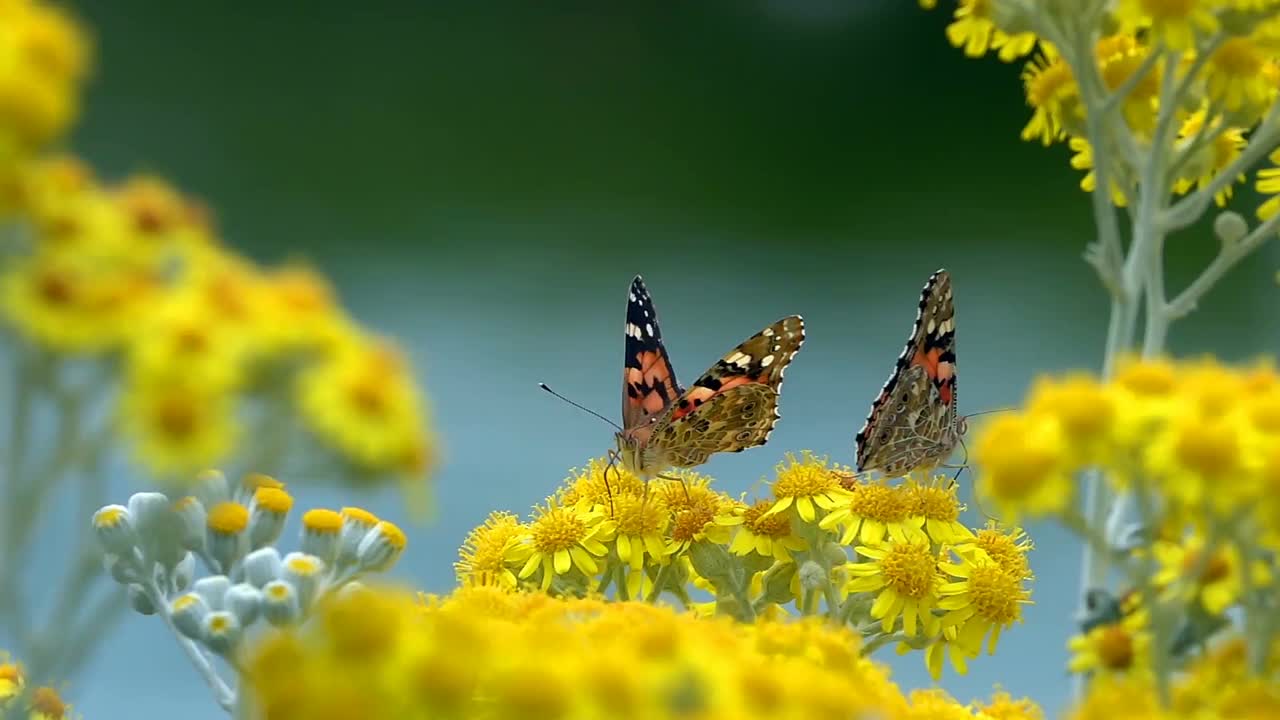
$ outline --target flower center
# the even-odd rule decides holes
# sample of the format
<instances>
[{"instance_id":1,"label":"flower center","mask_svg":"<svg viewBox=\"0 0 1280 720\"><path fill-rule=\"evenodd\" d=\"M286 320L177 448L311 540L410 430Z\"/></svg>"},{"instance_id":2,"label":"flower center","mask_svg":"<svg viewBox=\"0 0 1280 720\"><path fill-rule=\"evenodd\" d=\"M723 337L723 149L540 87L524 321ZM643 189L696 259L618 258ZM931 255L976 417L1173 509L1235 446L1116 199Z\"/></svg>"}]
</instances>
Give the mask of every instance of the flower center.
<instances>
[{"instance_id":1,"label":"flower center","mask_svg":"<svg viewBox=\"0 0 1280 720\"><path fill-rule=\"evenodd\" d=\"M934 587L937 575L936 561L928 546L911 543L894 543L887 555L879 562L886 584L900 594L913 599L919 599L927 596Z\"/></svg>"},{"instance_id":2,"label":"flower center","mask_svg":"<svg viewBox=\"0 0 1280 720\"><path fill-rule=\"evenodd\" d=\"M827 468L813 461L795 462L779 471L772 488L775 497L809 497L823 493L836 487L838 481Z\"/></svg>"},{"instance_id":3,"label":"flower center","mask_svg":"<svg viewBox=\"0 0 1280 720\"><path fill-rule=\"evenodd\" d=\"M998 625L1007 625L1020 618L1020 601L1024 596L1020 580L997 565L992 564L976 567L972 570L969 582L970 594L975 610L980 617Z\"/></svg>"},{"instance_id":4,"label":"flower center","mask_svg":"<svg viewBox=\"0 0 1280 720\"><path fill-rule=\"evenodd\" d=\"M1026 79L1026 92L1028 103L1035 107L1041 107L1056 99L1061 92L1074 87L1074 80L1067 65L1059 59L1055 59L1042 65Z\"/></svg>"},{"instance_id":5,"label":"flower center","mask_svg":"<svg viewBox=\"0 0 1280 720\"><path fill-rule=\"evenodd\" d=\"M1030 571L1025 552L1027 548L1020 546L1016 541L1016 536L1010 536L989 528L981 530L977 533L976 546L981 549L1009 574L1019 578L1025 578L1030 576Z\"/></svg>"},{"instance_id":6,"label":"flower center","mask_svg":"<svg viewBox=\"0 0 1280 720\"><path fill-rule=\"evenodd\" d=\"M678 542L688 542L694 540L697 534L701 533L707 525L713 522L715 517L715 512L705 507L699 506L680 510L675 513L670 532L672 539Z\"/></svg>"},{"instance_id":7,"label":"flower center","mask_svg":"<svg viewBox=\"0 0 1280 720\"><path fill-rule=\"evenodd\" d=\"M956 499L953 492L938 487L922 485L914 485L908 491L912 515L922 516L928 519L946 522L951 522L957 520L959 513L959 504Z\"/></svg>"},{"instance_id":8,"label":"flower center","mask_svg":"<svg viewBox=\"0 0 1280 720\"><path fill-rule=\"evenodd\" d=\"M1100 662L1107 668L1113 670L1124 670L1132 666L1134 655L1133 638L1126 629L1119 625L1111 625L1103 628L1097 642L1096 648Z\"/></svg>"},{"instance_id":9,"label":"flower center","mask_svg":"<svg viewBox=\"0 0 1280 720\"><path fill-rule=\"evenodd\" d=\"M667 511L660 496L652 494L648 496L628 494L614 497L614 517L619 535L640 536L662 531L667 517Z\"/></svg>"},{"instance_id":10,"label":"flower center","mask_svg":"<svg viewBox=\"0 0 1280 720\"><path fill-rule=\"evenodd\" d=\"M156 409L155 418L158 429L173 440L180 440L190 437L198 427L197 412L188 398L180 395L163 398Z\"/></svg>"},{"instance_id":11,"label":"flower center","mask_svg":"<svg viewBox=\"0 0 1280 720\"><path fill-rule=\"evenodd\" d=\"M1164 20L1176 20L1188 17L1191 13L1197 0L1141 0L1140 4L1143 10L1157 22Z\"/></svg>"},{"instance_id":12,"label":"flower center","mask_svg":"<svg viewBox=\"0 0 1280 720\"><path fill-rule=\"evenodd\" d=\"M366 417L375 418L385 415L389 404L385 387L373 378L361 378L351 383L348 389L348 396L353 406Z\"/></svg>"},{"instance_id":13,"label":"flower center","mask_svg":"<svg viewBox=\"0 0 1280 720\"><path fill-rule=\"evenodd\" d=\"M1231 472L1237 468L1239 456L1239 439L1234 429L1224 422L1196 423L1183 429L1177 442L1176 453L1179 460L1191 470L1207 476L1221 476Z\"/></svg>"},{"instance_id":14,"label":"flower center","mask_svg":"<svg viewBox=\"0 0 1280 720\"><path fill-rule=\"evenodd\" d=\"M1223 74L1241 77L1249 77L1256 76L1261 70L1264 60L1256 45L1248 37L1234 37L1225 41L1212 57L1212 62Z\"/></svg>"},{"instance_id":15,"label":"flower center","mask_svg":"<svg viewBox=\"0 0 1280 720\"><path fill-rule=\"evenodd\" d=\"M38 283L38 291L42 299L52 305L68 305L72 303L75 297L74 289L70 280L65 274L51 270L41 273Z\"/></svg>"},{"instance_id":16,"label":"flower center","mask_svg":"<svg viewBox=\"0 0 1280 720\"><path fill-rule=\"evenodd\" d=\"M531 533L535 547L540 551L546 553L569 549L575 546L585 537L587 529L583 521L567 509L559 507L553 507L540 515L532 524Z\"/></svg>"},{"instance_id":17,"label":"flower center","mask_svg":"<svg viewBox=\"0 0 1280 720\"><path fill-rule=\"evenodd\" d=\"M1166 363L1144 362L1131 365L1122 370L1117 378L1118 383L1135 394L1142 396L1155 397L1168 395L1174 389L1176 376L1173 367Z\"/></svg>"},{"instance_id":18,"label":"flower center","mask_svg":"<svg viewBox=\"0 0 1280 720\"><path fill-rule=\"evenodd\" d=\"M901 489L879 484L863 484L854 486L849 506L851 513L866 518L888 523L903 521L911 511L910 500Z\"/></svg>"},{"instance_id":19,"label":"flower center","mask_svg":"<svg viewBox=\"0 0 1280 720\"><path fill-rule=\"evenodd\" d=\"M788 513L776 513L772 515L765 515L774 506L771 501L761 500L746 509L743 516L743 524L753 535L769 537L784 537L791 533L790 517Z\"/></svg>"},{"instance_id":20,"label":"flower center","mask_svg":"<svg viewBox=\"0 0 1280 720\"><path fill-rule=\"evenodd\" d=\"M480 526L476 528L464 542L460 553L462 561L459 569L466 569L472 574L496 574L502 572L505 567L504 551L509 540L519 533L520 527L517 517L509 513L501 512L492 515Z\"/></svg>"}]
</instances>

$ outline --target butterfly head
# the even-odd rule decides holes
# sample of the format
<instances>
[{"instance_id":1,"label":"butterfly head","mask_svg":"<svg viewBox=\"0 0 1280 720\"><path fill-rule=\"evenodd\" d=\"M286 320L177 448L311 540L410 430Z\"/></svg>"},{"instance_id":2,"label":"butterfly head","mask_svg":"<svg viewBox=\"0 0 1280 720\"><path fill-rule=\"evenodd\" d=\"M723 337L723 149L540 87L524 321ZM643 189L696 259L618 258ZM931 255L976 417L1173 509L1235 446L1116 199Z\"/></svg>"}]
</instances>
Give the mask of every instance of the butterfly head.
<instances>
[{"instance_id":1,"label":"butterfly head","mask_svg":"<svg viewBox=\"0 0 1280 720\"><path fill-rule=\"evenodd\" d=\"M645 472L646 439L648 435L648 427L625 429L615 433L615 439L617 455L622 467L629 472L646 480L649 474Z\"/></svg>"}]
</instances>

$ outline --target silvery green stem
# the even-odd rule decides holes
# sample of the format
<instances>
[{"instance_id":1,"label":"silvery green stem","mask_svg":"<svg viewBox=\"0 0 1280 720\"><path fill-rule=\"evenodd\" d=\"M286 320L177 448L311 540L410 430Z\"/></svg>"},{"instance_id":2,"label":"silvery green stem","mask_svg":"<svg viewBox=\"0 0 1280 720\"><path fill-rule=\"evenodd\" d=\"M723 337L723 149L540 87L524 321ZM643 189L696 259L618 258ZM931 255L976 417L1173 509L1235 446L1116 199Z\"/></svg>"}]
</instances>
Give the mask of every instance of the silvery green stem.
<instances>
[{"instance_id":1,"label":"silvery green stem","mask_svg":"<svg viewBox=\"0 0 1280 720\"><path fill-rule=\"evenodd\" d=\"M230 688L217 672L209 658L196 642L182 635L175 626L172 618L170 605L165 595L154 582L147 587L147 592L166 626L195 668L210 688L218 705L229 714L235 713L237 703L236 692Z\"/></svg>"}]
</instances>

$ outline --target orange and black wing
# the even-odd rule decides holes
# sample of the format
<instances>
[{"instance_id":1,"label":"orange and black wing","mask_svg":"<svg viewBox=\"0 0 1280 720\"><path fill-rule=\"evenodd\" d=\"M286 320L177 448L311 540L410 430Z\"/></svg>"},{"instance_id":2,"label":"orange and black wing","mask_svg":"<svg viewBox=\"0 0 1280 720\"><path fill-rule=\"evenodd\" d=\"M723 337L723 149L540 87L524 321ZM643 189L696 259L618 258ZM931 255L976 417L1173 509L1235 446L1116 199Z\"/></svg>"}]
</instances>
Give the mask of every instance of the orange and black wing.
<instances>
[{"instance_id":1,"label":"orange and black wing","mask_svg":"<svg viewBox=\"0 0 1280 720\"><path fill-rule=\"evenodd\" d=\"M651 297L640 276L636 276L630 286L626 313L622 412L624 428L629 430L649 425L669 407L681 393L680 388L663 342L656 312Z\"/></svg>"}]
</instances>

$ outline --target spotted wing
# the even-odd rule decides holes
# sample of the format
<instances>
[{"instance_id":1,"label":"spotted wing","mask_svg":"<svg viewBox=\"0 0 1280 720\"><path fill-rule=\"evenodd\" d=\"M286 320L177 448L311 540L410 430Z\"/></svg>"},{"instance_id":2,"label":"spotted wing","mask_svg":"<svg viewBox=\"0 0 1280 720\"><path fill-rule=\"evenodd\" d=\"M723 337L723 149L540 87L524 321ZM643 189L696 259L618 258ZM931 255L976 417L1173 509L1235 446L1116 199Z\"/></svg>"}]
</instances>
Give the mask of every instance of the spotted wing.
<instances>
[{"instance_id":1,"label":"spotted wing","mask_svg":"<svg viewBox=\"0 0 1280 720\"><path fill-rule=\"evenodd\" d=\"M666 411L681 393L676 377L663 343L657 316L651 297L641 277L636 275L630 286L626 313L622 411L624 429L632 430L648 426Z\"/></svg>"},{"instance_id":2,"label":"spotted wing","mask_svg":"<svg viewBox=\"0 0 1280 720\"><path fill-rule=\"evenodd\" d=\"M952 287L949 274L943 269L930 276L923 290L913 330L892 372L872 406L865 423L856 435L857 467L860 472L876 470L889 474L900 474L922 468L930 469L944 461L954 448L957 435L955 328Z\"/></svg>"},{"instance_id":3,"label":"spotted wing","mask_svg":"<svg viewBox=\"0 0 1280 720\"><path fill-rule=\"evenodd\" d=\"M680 467L691 467L703 463L716 452L739 452L765 443L778 419L777 404L784 373L804 341L803 319L798 316L790 316L775 323L741 344L718 361L685 391L655 426L649 444L664 464Z\"/></svg>"}]
</instances>

